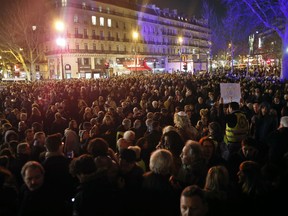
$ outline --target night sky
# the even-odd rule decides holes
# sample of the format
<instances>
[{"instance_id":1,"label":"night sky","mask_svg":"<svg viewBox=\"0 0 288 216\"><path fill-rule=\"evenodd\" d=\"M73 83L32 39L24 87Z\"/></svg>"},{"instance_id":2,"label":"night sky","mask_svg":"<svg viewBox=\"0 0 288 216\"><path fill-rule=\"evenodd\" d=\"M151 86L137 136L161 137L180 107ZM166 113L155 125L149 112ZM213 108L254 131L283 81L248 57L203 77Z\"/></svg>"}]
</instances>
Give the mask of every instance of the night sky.
<instances>
[{"instance_id":1,"label":"night sky","mask_svg":"<svg viewBox=\"0 0 288 216\"><path fill-rule=\"evenodd\" d=\"M193 15L198 16L200 15L201 4L201 0L143 0L151 4L155 4L157 6L162 9L164 8L177 9L178 13L180 13L182 12L190 17L190 16L192 17Z\"/></svg>"}]
</instances>

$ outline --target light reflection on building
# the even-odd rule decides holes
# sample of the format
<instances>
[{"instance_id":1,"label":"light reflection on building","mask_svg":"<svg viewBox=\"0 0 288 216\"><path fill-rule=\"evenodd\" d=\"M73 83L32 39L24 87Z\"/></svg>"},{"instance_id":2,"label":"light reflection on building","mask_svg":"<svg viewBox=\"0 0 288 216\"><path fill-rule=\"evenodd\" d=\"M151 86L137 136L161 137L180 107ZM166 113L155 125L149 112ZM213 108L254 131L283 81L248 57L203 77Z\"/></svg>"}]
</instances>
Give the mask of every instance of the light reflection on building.
<instances>
[{"instance_id":1,"label":"light reflection on building","mask_svg":"<svg viewBox=\"0 0 288 216\"><path fill-rule=\"evenodd\" d=\"M128 73L131 71L135 71L135 67L129 67L135 60L134 43L132 31L136 29L139 33L139 37L137 40L137 57L136 72L171 72L179 70L179 65L184 55L187 65L187 72L198 70L207 70L207 56L211 42L211 34L210 30L207 26L207 21L184 17L177 14L177 10L165 9L161 9L154 5L146 5L144 6L136 5L136 0L123 0L119 1L107 0L97 1L59 0L50 2L53 9L48 20L55 19L55 15L64 22L67 29L65 35L67 43L65 48L62 50L64 62L64 71L67 78L84 78L104 76L105 77L118 74ZM55 36L55 31L51 25L50 38L45 45L48 64L47 78L57 78L57 71L59 67L59 50L52 38ZM179 45L178 38L183 37L183 42ZM181 53L179 56L179 49L181 49ZM108 69L104 66L108 64Z\"/></svg>"}]
</instances>

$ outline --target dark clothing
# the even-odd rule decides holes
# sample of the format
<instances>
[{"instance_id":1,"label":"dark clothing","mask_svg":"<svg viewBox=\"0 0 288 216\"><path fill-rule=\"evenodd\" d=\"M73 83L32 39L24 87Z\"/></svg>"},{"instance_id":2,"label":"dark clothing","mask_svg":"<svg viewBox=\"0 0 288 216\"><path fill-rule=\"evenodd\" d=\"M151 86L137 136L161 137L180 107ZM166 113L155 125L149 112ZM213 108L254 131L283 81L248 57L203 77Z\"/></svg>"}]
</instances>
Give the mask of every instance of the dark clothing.
<instances>
[{"instance_id":1,"label":"dark clothing","mask_svg":"<svg viewBox=\"0 0 288 216\"><path fill-rule=\"evenodd\" d=\"M4 186L0 187L0 215L3 216L16 216L17 214L18 195L16 190L15 189L15 188L2 185Z\"/></svg>"},{"instance_id":2,"label":"dark clothing","mask_svg":"<svg viewBox=\"0 0 288 216\"><path fill-rule=\"evenodd\" d=\"M21 187L20 196L20 204L18 212L18 216L48 216L63 215L67 215L67 214L63 208L63 203L61 203L56 195L53 194L53 193L48 186L44 183L44 185L40 188L34 191L30 191L27 187L28 186L24 185Z\"/></svg>"},{"instance_id":3,"label":"dark clothing","mask_svg":"<svg viewBox=\"0 0 288 216\"><path fill-rule=\"evenodd\" d=\"M204 187L206 175L207 175L208 168L206 163L204 159L199 159L198 161L194 161L193 164L188 166L184 165L180 168L178 173L176 177L176 179L181 186L182 190L183 189L187 186L195 184L201 187Z\"/></svg>"},{"instance_id":4,"label":"dark clothing","mask_svg":"<svg viewBox=\"0 0 288 216\"><path fill-rule=\"evenodd\" d=\"M147 142L147 148L143 148L141 152L142 155L140 156L142 157L144 162L145 162L146 167L149 168L149 162L151 153L155 150L156 150L156 146L158 145L162 135L162 133L161 131L153 130L151 132L146 134L144 137L146 138Z\"/></svg>"},{"instance_id":5,"label":"dark clothing","mask_svg":"<svg viewBox=\"0 0 288 216\"><path fill-rule=\"evenodd\" d=\"M142 210L142 215L151 215L160 216L158 215L172 216L179 215L180 197L180 191L176 191L172 186L169 181L170 175L164 175L156 174L152 172L148 172L144 174L143 178L142 190L143 188L142 197L143 201Z\"/></svg>"},{"instance_id":6,"label":"dark clothing","mask_svg":"<svg viewBox=\"0 0 288 216\"><path fill-rule=\"evenodd\" d=\"M73 216L84 216L91 215L104 216L108 216L121 215L120 213L121 201L121 197L119 197L119 192L110 185L105 175L99 175L95 174L95 175L88 177L87 181L84 182L79 185L77 194L76 194L74 203L73 204Z\"/></svg>"},{"instance_id":7,"label":"dark clothing","mask_svg":"<svg viewBox=\"0 0 288 216\"><path fill-rule=\"evenodd\" d=\"M70 176L69 169L70 159L67 158L63 155L56 155L54 156L50 156L45 159L42 163L43 166L45 170L45 178L46 184L50 187L55 191L55 195L59 196L63 201L67 203L71 199L73 190L73 187L75 183L75 181L71 175Z\"/></svg>"},{"instance_id":8,"label":"dark clothing","mask_svg":"<svg viewBox=\"0 0 288 216\"><path fill-rule=\"evenodd\" d=\"M277 119L270 115L260 116L261 115L256 115L252 117L252 123L253 129L252 127L251 135L258 141L264 142L266 138L267 138L269 134L277 129Z\"/></svg>"}]
</instances>

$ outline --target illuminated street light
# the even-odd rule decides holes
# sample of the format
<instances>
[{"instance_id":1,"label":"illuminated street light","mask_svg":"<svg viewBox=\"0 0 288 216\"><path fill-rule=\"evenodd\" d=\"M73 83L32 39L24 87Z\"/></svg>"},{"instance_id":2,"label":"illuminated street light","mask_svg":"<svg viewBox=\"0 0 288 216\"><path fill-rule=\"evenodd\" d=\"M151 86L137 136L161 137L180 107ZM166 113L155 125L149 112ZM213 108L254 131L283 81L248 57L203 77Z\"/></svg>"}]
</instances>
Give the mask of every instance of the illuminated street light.
<instances>
[{"instance_id":1,"label":"illuminated street light","mask_svg":"<svg viewBox=\"0 0 288 216\"><path fill-rule=\"evenodd\" d=\"M59 32L63 32L65 28L64 22L58 20L58 21L55 22L55 29Z\"/></svg>"},{"instance_id":2,"label":"illuminated street light","mask_svg":"<svg viewBox=\"0 0 288 216\"><path fill-rule=\"evenodd\" d=\"M56 40L56 44L61 48L60 56L61 68L61 74L63 81L65 78L64 72L63 57L63 49L64 49L66 45L66 41L65 38L59 37L61 38L57 38Z\"/></svg>"},{"instance_id":3,"label":"illuminated street light","mask_svg":"<svg viewBox=\"0 0 288 216\"><path fill-rule=\"evenodd\" d=\"M66 45L66 40L63 34L63 33L65 29L65 25L63 21L59 20L57 20L54 24L55 30L58 32L56 37L59 37L56 39L56 43L61 49L60 53L61 69L61 73L62 79L65 79L64 69L63 60L63 51Z\"/></svg>"},{"instance_id":4,"label":"illuminated street light","mask_svg":"<svg viewBox=\"0 0 288 216\"><path fill-rule=\"evenodd\" d=\"M133 36L134 44L134 61L135 71L137 75L137 43L139 35L140 34L136 31L133 31L133 35L131 36Z\"/></svg>"}]
</instances>

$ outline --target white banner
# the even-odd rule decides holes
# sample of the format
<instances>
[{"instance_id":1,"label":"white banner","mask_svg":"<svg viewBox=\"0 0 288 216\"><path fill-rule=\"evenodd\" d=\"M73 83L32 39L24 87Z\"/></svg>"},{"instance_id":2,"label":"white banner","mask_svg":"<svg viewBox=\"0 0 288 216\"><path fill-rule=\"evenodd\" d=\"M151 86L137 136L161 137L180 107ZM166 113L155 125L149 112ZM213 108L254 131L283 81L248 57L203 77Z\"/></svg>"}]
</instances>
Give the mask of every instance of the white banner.
<instances>
[{"instance_id":1,"label":"white banner","mask_svg":"<svg viewBox=\"0 0 288 216\"><path fill-rule=\"evenodd\" d=\"M241 98L241 94L240 83L220 83L220 90L221 96L223 99L223 103L226 104L232 102L237 102L239 103Z\"/></svg>"}]
</instances>

